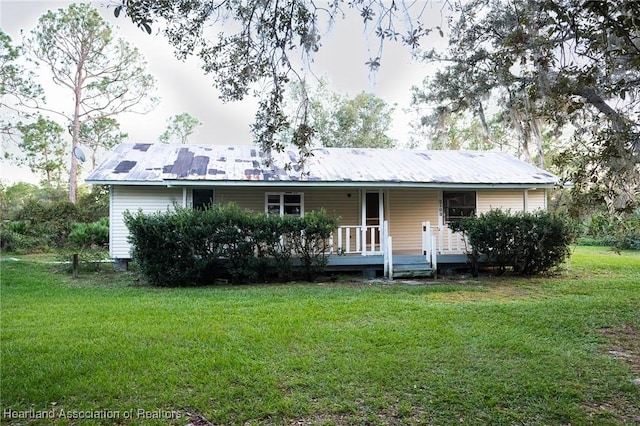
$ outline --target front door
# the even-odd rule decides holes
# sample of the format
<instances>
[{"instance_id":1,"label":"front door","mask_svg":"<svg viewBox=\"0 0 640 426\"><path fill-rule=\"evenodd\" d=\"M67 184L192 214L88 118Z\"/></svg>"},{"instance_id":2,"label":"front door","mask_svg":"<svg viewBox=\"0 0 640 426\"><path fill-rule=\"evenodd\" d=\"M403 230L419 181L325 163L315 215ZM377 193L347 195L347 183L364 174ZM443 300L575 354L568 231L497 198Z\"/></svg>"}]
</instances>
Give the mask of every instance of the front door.
<instances>
[{"instance_id":1,"label":"front door","mask_svg":"<svg viewBox=\"0 0 640 426\"><path fill-rule=\"evenodd\" d=\"M382 224L384 220L384 193L381 191L366 191L363 202L363 222L366 227L366 239L365 239L367 246L366 251L375 252L380 251L380 237L382 229Z\"/></svg>"}]
</instances>

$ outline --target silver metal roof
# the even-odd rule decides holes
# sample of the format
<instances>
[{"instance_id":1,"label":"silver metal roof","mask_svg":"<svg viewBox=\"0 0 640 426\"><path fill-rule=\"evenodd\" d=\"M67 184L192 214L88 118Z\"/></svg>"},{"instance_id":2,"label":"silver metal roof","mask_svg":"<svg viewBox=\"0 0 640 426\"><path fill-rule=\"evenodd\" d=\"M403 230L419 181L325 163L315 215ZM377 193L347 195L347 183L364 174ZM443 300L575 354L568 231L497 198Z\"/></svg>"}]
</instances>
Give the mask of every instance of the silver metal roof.
<instances>
[{"instance_id":1,"label":"silver metal roof","mask_svg":"<svg viewBox=\"0 0 640 426\"><path fill-rule=\"evenodd\" d=\"M301 170L296 164L298 153L294 149L273 154L273 165L265 166L265 157L257 147L248 145L184 145L123 143L86 178L88 183L159 185L220 185L224 184L245 185L280 185L359 186L366 185L387 186L488 186L515 187L524 186L547 187L559 184L559 178L539 168L519 160L506 153L490 151L429 151L382 149L322 148L312 149L312 155Z\"/></svg>"}]
</instances>

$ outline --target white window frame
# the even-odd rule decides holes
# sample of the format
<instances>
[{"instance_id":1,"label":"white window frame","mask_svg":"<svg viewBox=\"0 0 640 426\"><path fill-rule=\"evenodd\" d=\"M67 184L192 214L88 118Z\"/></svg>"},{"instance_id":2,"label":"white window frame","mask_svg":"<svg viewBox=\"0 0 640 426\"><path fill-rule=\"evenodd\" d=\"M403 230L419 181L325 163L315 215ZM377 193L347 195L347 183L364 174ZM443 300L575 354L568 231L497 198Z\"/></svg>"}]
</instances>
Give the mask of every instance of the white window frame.
<instances>
[{"instance_id":1,"label":"white window frame","mask_svg":"<svg viewBox=\"0 0 640 426\"><path fill-rule=\"evenodd\" d=\"M300 204L299 202L300 210L300 217L304 216L304 193L300 192L265 192L265 212L269 214L269 207L278 205L279 209L279 215L284 217L285 213L285 196L290 195L295 195L300 197ZM272 202L271 204L269 201L269 196L278 196L279 200L277 204Z\"/></svg>"}]
</instances>

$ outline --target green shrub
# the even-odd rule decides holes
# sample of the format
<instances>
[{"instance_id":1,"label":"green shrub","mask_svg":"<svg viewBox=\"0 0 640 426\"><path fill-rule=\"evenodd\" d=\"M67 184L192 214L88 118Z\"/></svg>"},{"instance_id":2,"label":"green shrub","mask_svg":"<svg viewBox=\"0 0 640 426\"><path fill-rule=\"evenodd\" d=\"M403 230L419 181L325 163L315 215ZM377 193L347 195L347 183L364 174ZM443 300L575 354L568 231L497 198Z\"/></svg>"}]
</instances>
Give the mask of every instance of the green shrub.
<instances>
[{"instance_id":1,"label":"green shrub","mask_svg":"<svg viewBox=\"0 0 640 426\"><path fill-rule=\"evenodd\" d=\"M13 222L7 223L7 225L0 227L0 248L5 251L20 254L32 253L40 251L46 248L46 240L28 235L25 232L18 232L14 229L21 229L21 226L15 227L10 226ZM19 221L17 223L25 223Z\"/></svg>"},{"instance_id":2,"label":"green shrub","mask_svg":"<svg viewBox=\"0 0 640 426\"><path fill-rule=\"evenodd\" d=\"M582 229L581 236L577 242L581 245L595 245L608 246L618 250L624 250L629 249L636 250L640 250L640 209L630 213L622 213L612 214L604 210L602 210L592 214L582 222Z\"/></svg>"},{"instance_id":3,"label":"green shrub","mask_svg":"<svg viewBox=\"0 0 640 426\"><path fill-rule=\"evenodd\" d=\"M51 202L34 199L33 198L26 201L24 205L15 215L16 220L25 223L25 227L20 234L36 242L36 247L28 247L32 250L46 250L52 248L60 248L64 247L68 244L73 222L81 222L81 215L77 206L67 200ZM21 250L27 247L20 247Z\"/></svg>"},{"instance_id":4,"label":"green shrub","mask_svg":"<svg viewBox=\"0 0 640 426\"><path fill-rule=\"evenodd\" d=\"M152 284L161 285L173 284L180 285L188 285L202 282L206 278L203 274L209 266L210 261L215 264L216 260L215 255L209 257L205 248L206 238L198 239L204 226L195 222L195 214L189 215L179 209L175 214L169 215L160 212L148 215L144 214L140 211L135 214L125 213L124 218L129 231L129 240L132 245L131 255L142 273ZM181 234L196 237L192 240L177 237Z\"/></svg>"},{"instance_id":5,"label":"green shrub","mask_svg":"<svg viewBox=\"0 0 640 426\"><path fill-rule=\"evenodd\" d=\"M82 245L103 245L108 240L108 225L105 219L108 215L108 188L104 186L82 187L78 193L78 202L74 204L68 201L68 192L59 188L45 187L41 188L31 185L20 183L6 188L0 185L0 203L3 207L1 216L0 229L1 238L0 246L3 250L27 253L66 249L77 249Z\"/></svg>"},{"instance_id":6,"label":"green shrub","mask_svg":"<svg viewBox=\"0 0 640 426\"><path fill-rule=\"evenodd\" d=\"M73 223L69 238L72 246L78 248L92 248L107 247L109 240L109 222L108 218L103 218L98 221L91 223Z\"/></svg>"},{"instance_id":7,"label":"green shrub","mask_svg":"<svg viewBox=\"0 0 640 426\"><path fill-rule=\"evenodd\" d=\"M240 209L237 205L232 203L225 205L217 205L202 209L190 209L178 208L174 211L149 214L125 212L125 221L130 233L129 240L132 245L132 257L149 282L156 285L196 285L213 283L223 273L236 283L259 280L266 281L273 275L286 280L293 276L292 258L296 256L301 258L304 274L307 279L314 279L326 264L326 251L329 237L337 225L336 219L329 218L324 211L310 213L303 218L271 216Z\"/></svg>"},{"instance_id":8,"label":"green shrub","mask_svg":"<svg viewBox=\"0 0 640 426\"><path fill-rule=\"evenodd\" d=\"M325 210L321 209L320 211L312 211L299 219L299 226L293 234L294 248L300 257L304 271L305 279L312 282L324 269L328 260L329 239L338 225L336 219L328 216Z\"/></svg>"},{"instance_id":9,"label":"green shrub","mask_svg":"<svg viewBox=\"0 0 640 426\"><path fill-rule=\"evenodd\" d=\"M565 219L547 212L540 211L535 213L519 212L514 214L494 209L477 217L463 219L448 225L454 232L461 232L465 234L471 246L469 254L469 260L476 275L480 259L484 258L489 265L497 267L500 274L504 273L509 266L516 274L529 275L547 271L566 260L570 254L570 246L575 234L572 224Z\"/></svg>"},{"instance_id":10,"label":"green shrub","mask_svg":"<svg viewBox=\"0 0 640 426\"><path fill-rule=\"evenodd\" d=\"M81 215L81 222L96 222L101 219L109 216L109 189L107 185L92 185L88 191L84 186L80 188L76 204Z\"/></svg>"}]
</instances>

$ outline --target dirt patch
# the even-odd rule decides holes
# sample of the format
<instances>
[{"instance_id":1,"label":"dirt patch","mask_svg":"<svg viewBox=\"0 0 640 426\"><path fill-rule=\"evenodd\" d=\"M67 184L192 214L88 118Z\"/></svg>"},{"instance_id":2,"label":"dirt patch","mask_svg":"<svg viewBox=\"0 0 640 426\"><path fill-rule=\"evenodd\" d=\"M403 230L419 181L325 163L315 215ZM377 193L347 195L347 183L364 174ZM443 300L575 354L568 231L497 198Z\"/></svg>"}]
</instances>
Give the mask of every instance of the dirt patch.
<instances>
[{"instance_id":1,"label":"dirt patch","mask_svg":"<svg viewBox=\"0 0 640 426\"><path fill-rule=\"evenodd\" d=\"M600 334L606 338L610 343L607 351L609 355L629 365L631 369L636 375L640 376L640 331L633 326L628 324L624 324L617 327L605 328L598 330Z\"/></svg>"},{"instance_id":2,"label":"dirt patch","mask_svg":"<svg viewBox=\"0 0 640 426\"><path fill-rule=\"evenodd\" d=\"M187 413L185 413L188 417L188 423L185 424L185 426L214 426L214 424L207 419L202 415L198 413L185 412Z\"/></svg>"},{"instance_id":3,"label":"dirt patch","mask_svg":"<svg viewBox=\"0 0 640 426\"><path fill-rule=\"evenodd\" d=\"M640 387L640 331L632 325L628 324L624 324L619 326L599 329L598 332L610 342L605 349L607 354L615 359L628 365L635 376L632 380L633 385ZM617 395L608 400L598 404L584 404L583 406L590 416L600 419L614 419L624 424L640 424L640 407L636 398L632 395Z\"/></svg>"}]
</instances>

